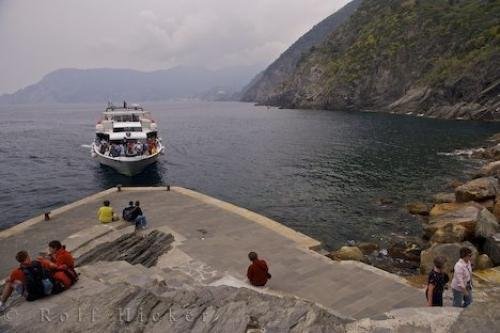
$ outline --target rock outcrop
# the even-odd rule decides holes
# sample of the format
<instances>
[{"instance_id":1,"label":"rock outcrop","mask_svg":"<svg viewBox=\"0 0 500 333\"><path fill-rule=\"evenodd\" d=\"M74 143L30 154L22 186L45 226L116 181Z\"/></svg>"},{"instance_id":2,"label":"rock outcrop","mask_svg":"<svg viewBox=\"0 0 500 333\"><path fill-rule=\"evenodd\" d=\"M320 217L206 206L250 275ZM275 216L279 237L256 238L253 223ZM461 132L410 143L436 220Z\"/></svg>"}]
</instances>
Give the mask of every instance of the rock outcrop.
<instances>
[{"instance_id":1,"label":"rock outcrop","mask_svg":"<svg viewBox=\"0 0 500 333\"><path fill-rule=\"evenodd\" d=\"M424 225L424 235L430 240L436 232L441 229L437 237L439 238L449 233L450 229L449 225L453 225L452 230L457 230L457 237L460 237L464 239L472 239L475 234L475 228L480 216L481 211L485 208L474 202L469 202L465 203L454 203L438 204L434 206L430 213L428 224Z\"/></svg>"},{"instance_id":2,"label":"rock outcrop","mask_svg":"<svg viewBox=\"0 0 500 333\"><path fill-rule=\"evenodd\" d=\"M364 257L363 253L358 247L354 246L344 246L339 249L340 250L333 251L329 254L327 256L335 260L347 260L362 261Z\"/></svg>"},{"instance_id":3,"label":"rock outcrop","mask_svg":"<svg viewBox=\"0 0 500 333\"><path fill-rule=\"evenodd\" d=\"M480 201L491 199L494 199L499 190L498 179L491 177L481 177L468 182L456 188L455 193L457 202Z\"/></svg>"},{"instance_id":4,"label":"rock outcrop","mask_svg":"<svg viewBox=\"0 0 500 333\"><path fill-rule=\"evenodd\" d=\"M154 230L146 236L140 233L133 233L125 234L116 240L111 242L100 244L91 250L79 257L76 264L80 266L101 261L118 261L123 260L133 264L140 264L146 267L151 267L155 265L159 257L170 250L173 242L174 238L171 234L167 234Z\"/></svg>"},{"instance_id":5,"label":"rock outcrop","mask_svg":"<svg viewBox=\"0 0 500 333\"><path fill-rule=\"evenodd\" d=\"M78 285L64 293L36 302L23 302L11 310L11 321L0 321L0 331L5 332L139 332L222 332L232 333L265 332L344 332L344 325L350 321L334 315L310 302L291 297L281 297L264 294L245 288L237 288L226 286L202 286L188 279L188 288L184 285L180 288L174 287L178 284L175 272L164 272L156 279L150 278L156 271L150 271L119 261L97 266L89 265L83 267ZM116 266L122 268L120 273L110 276ZM142 281L134 279L134 273L143 277ZM13 311L24 315L15 316Z\"/></svg>"}]
</instances>

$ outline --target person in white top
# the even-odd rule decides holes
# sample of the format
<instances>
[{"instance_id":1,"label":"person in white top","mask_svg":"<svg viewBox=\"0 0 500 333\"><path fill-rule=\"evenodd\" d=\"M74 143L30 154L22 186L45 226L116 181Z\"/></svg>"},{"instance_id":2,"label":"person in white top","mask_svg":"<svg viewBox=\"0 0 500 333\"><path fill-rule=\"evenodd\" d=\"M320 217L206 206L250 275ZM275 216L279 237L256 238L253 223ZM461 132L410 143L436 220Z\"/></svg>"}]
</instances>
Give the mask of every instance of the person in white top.
<instances>
[{"instance_id":1,"label":"person in white top","mask_svg":"<svg viewBox=\"0 0 500 333\"><path fill-rule=\"evenodd\" d=\"M464 247L460 249L460 258L454 267L454 273L453 278L451 284L453 295L453 307L466 307L472 303L472 269L471 262L472 252L468 247Z\"/></svg>"}]
</instances>

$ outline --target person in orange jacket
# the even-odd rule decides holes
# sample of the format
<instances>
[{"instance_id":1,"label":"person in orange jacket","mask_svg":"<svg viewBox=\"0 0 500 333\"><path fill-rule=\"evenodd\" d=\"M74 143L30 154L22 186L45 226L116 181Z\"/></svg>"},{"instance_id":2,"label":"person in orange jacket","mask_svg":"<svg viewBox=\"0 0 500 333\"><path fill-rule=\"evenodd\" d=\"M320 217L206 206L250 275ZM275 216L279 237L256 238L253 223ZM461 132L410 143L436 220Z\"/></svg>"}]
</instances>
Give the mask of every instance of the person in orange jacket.
<instances>
[{"instance_id":1,"label":"person in orange jacket","mask_svg":"<svg viewBox=\"0 0 500 333\"><path fill-rule=\"evenodd\" d=\"M51 270L55 279L62 282L65 288L66 289L70 288L77 280L78 276L74 269L74 259L70 252L65 249L61 242L57 240L53 240L48 244L49 250L49 256L44 258L40 258L40 260L44 266Z\"/></svg>"}]
</instances>

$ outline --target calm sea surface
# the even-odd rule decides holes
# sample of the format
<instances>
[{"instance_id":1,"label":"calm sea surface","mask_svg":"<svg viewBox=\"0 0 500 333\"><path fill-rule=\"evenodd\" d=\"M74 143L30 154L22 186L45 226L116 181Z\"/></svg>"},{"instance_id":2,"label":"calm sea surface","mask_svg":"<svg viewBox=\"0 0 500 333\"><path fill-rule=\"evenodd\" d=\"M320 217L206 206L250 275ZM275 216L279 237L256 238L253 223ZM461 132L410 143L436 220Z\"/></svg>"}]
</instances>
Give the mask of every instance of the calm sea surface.
<instances>
[{"instance_id":1,"label":"calm sea surface","mask_svg":"<svg viewBox=\"0 0 500 333\"><path fill-rule=\"evenodd\" d=\"M394 234L419 235L421 225L401 208L408 202L428 198L430 194L445 190L449 181L464 178L475 168L477 163L441 153L484 144L484 139L500 130L500 124L435 120L385 114L271 109L240 103L175 102L159 104L145 104L158 123L167 151L159 163L141 175L131 178L118 175L113 170L100 166L91 159L89 145L94 136L94 127L104 105L0 106L0 205L2 213L0 228L6 228L33 216L118 184L130 186L172 184L188 187L258 212L320 240L330 249L342 245L348 240L386 240ZM390 205L380 205L380 199L392 201Z\"/></svg>"}]
</instances>

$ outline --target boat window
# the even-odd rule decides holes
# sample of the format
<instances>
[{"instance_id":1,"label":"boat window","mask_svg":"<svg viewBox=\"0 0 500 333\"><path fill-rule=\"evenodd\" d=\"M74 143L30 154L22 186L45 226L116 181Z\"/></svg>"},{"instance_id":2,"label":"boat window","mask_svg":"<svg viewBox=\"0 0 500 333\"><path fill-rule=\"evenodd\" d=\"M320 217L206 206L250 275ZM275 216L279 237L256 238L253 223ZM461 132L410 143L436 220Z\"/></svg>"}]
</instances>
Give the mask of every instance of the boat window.
<instances>
[{"instance_id":1,"label":"boat window","mask_svg":"<svg viewBox=\"0 0 500 333\"><path fill-rule=\"evenodd\" d=\"M111 118L115 121L118 122L138 122L140 121L140 117L138 115L134 114L127 114L123 115L115 115Z\"/></svg>"},{"instance_id":2,"label":"boat window","mask_svg":"<svg viewBox=\"0 0 500 333\"><path fill-rule=\"evenodd\" d=\"M113 132L142 132L142 128L140 127L124 127L122 128L115 128L114 127Z\"/></svg>"}]
</instances>

